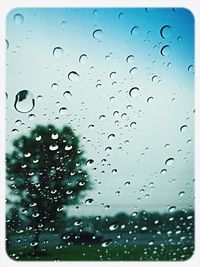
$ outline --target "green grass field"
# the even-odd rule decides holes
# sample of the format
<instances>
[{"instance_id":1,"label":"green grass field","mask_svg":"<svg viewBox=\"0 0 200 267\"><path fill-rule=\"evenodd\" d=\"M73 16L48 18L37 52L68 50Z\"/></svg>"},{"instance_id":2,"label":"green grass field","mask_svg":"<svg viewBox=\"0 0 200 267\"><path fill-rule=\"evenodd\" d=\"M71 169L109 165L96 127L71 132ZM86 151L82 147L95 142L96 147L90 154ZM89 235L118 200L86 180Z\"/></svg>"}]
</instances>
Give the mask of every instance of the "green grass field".
<instances>
[{"instance_id":1,"label":"green grass field","mask_svg":"<svg viewBox=\"0 0 200 267\"><path fill-rule=\"evenodd\" d=\"M193 247L174 246L156 247L146 247L140 246L123 248L125 247L109 247L105 248L98 246L94 246L90 247L86 246L74 246L72 247L56 249L47 249L44 254L38 257L34 256L30 256L31 250L29 249L8 249L7 254L13 259L21 261L31 261L35 260L42 261L181 261L189 259L193 253Z\"/></svg>"}]
</instances>

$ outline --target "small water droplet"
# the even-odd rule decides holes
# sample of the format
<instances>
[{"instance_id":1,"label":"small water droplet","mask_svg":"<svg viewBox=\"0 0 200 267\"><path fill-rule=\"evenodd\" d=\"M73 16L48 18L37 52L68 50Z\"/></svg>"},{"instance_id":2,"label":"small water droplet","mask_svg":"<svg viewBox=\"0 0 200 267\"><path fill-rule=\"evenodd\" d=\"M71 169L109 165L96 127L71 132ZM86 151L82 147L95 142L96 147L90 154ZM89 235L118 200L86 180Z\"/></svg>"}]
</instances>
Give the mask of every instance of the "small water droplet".
<instances>
[{"instance_id":1,"label":"small water droplet","mask_svg":"<svg viewBox=\"0 0 200 267\"><path fill-rule=\"evenodd\" d=\"M83 221L81 220L76 220L74 223L75 226L79 226L83 224Z\"/></svg>"},{"instance_id":2,"label":"small water droplet","mask_svg":"<svg viewBox=\"0 0 200 267\"><path fill-rule=\"evenodd\" d=\"M69 91L65 91L63 94L64 97L68 100L70 100L72 96L71 92Z\"/></svg>"},{"instance_id":3,"label":"small water droplet","mask_svg":"<svg viewBox=\"0 0 200 267\"><path fill-rule=\"evenodd\" d=\"M66 28L66 24L67 25L66 21L62 21L61 24L61 26L63 29Z\"/></svg>"},{"instance_id":4,"label":"small water droplet","mask_svg":"<svg viewBox=\"0 0 200 267\"><path fill-rule=\"evenodd\" d=\"M108 239L104 241L103 241L101 245L103 247L107 247L112 243L112 239Z\"/></svg>"},{"instance_id":5,"label":"small water droplet","mask_svg":"<svg viewBox=\"0 0 200 267\"><path fill-rule=\"evenodd\" d=\"M187 125L183 125L182 127L181 125L180 132L185 132L187 129Z\"/></svg>"},{"instance_id":6,"label":"small water droplet","mask_svg":"<svg viewBox=\"0 0 200 267\"><path fill-rule=\"evenodd\" d=\"M164 56L169 56L170 55L171 47L168 45L166 45L162 47L160 51L161 55Z\"/></svg>"},{"instance_id":7,"label":"small water droplet","mask_svg":"<svg viewBox=\"0 0 200 267\"><path fill-rule=\"evenodd\" d=\"M56 145L50 145L49 148L51 151L56 151L58 149L58 145L54 144Z\"/></svg>"},{"instance_id":8,"label":"small water droplet","mask_svg":"<svg viewBox=\"0 0 200 267\"><path fill-rule=\"evenodd\" d=\"M127 187L129 187L131 183L129 182L131 181L128 181L123 184Z\"/></svg>"},{"instance_id":9,"label":"small water droplet","mask_svg":"<svg viewBox=\"0 0 200 267\"><path fill-rule=\"evenodd\" d=\"M126 62L129 63L133 63L134 59L134 56L133 55L129 55L126 59Z\"/></svg>"},{"instance_id":10,"label":"small water droplet","mask_svg":"<svg viewBox=\"0 0 200 267\"><path fill-rule=\"evenodd\" d=\"M108 137L109 140L111 140L115 138L115 134L109 134Z\"/></svg>"},{"instance_id":11,"label":"small water droplet","mask_svg":"<svg viewBox=\"0 0 200 267\"><path fill-rule=\"evenodd\" d=\"M129 73L132 75L136 73L137 69L137 67L134 67L130 69Z\"/></svg>"},{"instance_id":12,"label":"small water droplet","mask_svg":"<svg viewBox=\"0 0 200 267\"><path fill-rule=\"evenodd\" d=\"M93 199L92 198L88 198L85 202L86 205L89 205L93 203Z\"/></svg>"},{"instance_id":13,"label":"small water droplet","mask_svg":"<svg viewBox=\"0 0 200 267\"><path fill-rule=\"evenodd\" d=\"M63 107L59 109L59 113L62 115L65 115L67 112L67 108Z\"/></svg>"},{"instance_id":14,"label":"small water droplet","mask_svg":"<svg viewBox=\"0 0 200 267\"><path fill-rule=\"evenodd\" d=\"M66 145L65 148L66 151L70 151L72 149L72 145Z\"/></svg>"},{"instance_id":15,"label":"small water droplet","mask_svg":"<svg viewBox=\"0 0 200 267\"><path fill-rule=\"evenodd\" d=\"M87 160L86 164L87 166L91 166L94 162L94 160L92 159L88 159L90 160Z\"/></svg>"},{"instance_id":16,"label":"small water droplet","mask_svg":"<svg viewBox=\"0 0 200 267\"><path fill-rule=\"evenodd\" d=\"M112 223L109 227L109 230L112 231L116 230L119 226L118 222L114 222L116 223Z\"/></svg>"},{"instance_id":17,"label":"small water droplet","mask_svg":"<svg viewBox=\"0 0 200 267\"><path fill-rule=\"evenodd\" d=\"M23 90L19 92L18 92L15 98L15 101L14 106L17 111L21 113L27 113L31 111L35 106L35 100L31 92L27 90Z\"/></svg>"},{"instance_id":18,"label":"small water droplet","mask_svg":"<svg viewBox=\"0 0 200 267\"><path fill-rule=\"evenodd\" d=\"M58 88L58 84L57 83L53 83L51 86L51 87L53 90L57 90Z\"/></svg>"},{"instance_id":19,"label":"small water droplet","mask_svg":"<svg viewBox=\"0 0 200 267\"><path fill-rule=\"evenodd\" d=\"M98 39L102 38L103 35L103 31L100 29L98 29L93 32L93 37L94 39Z\"/></svg>"},{"instance_id":20,"label":"small water droplet","mask_svg":"<svg viewBox=\"0 0 200 267\"><path fill-rule=\"evenodd\" d=\"M9 47L9 43L7 39L5 40L6 44L6 49L10 48Z\"/></svg>"},{"instance_id":21,"label":"small water droplet","mask_svg":"<svg viewBox=\"0 0 200 267\"><path fill-rule=\"evenodd\" d=\"M153 246L154 244L154 240L152 240L148 242L149 247L150 246Z\"/></svg>"},{"instance_id":22,"label":"small water droplet","mask_svg":"<svg viewBox=\"0 0 200 267\"><path fill-rule=\"evenodd\" d=\"M78 81L80 77L78 73L75 71L71 71L70 73L69 71L68 78L70 81Z\"/></svg>"},{"instance_id":23,"label":"small water droplet","mask_svg":"<svg viewBox=\"0 0 200 267\"><path fill-rule=\"evenodd\" d=\"M175 212L176 208L176 206L170 206L168 209L169 212L171 213Z\"/></svg>"},{"instance_id":24,"label":"small water droplet","mask_svg":"<svg viewBox=\"0 0 200 267\"><path fill-rule=\"evenodd\" d=\"M51 138L54 140L58 139L58 134L56 133L52 133Z\"/></svg>"},{"instance_id":25,"label":"small water droplet","mask_svg":"<svg viewBox=\"0 0 200 267\"><path fill-rule=\"evenodd\" d=\"M79 58L79 63L84 64L87 62L87 55L86 54L82 54Z\"/></svg>"},{"instance_id":26,"label":"small water droplet","mask_svg":"<svg viewBox=\"0 0 200 267\"><path fill-rule=\"evenodd\" d=\"M170 158L166 160L165 163L166 166L171 166L174 162L174 158Z\"/></svg>"},{"instance_id":27,"label":"small water droplet","mask_svg":"<svg viewBox=\"0 0 200 267\"><path fill-rule=\"evenodd\" d=\"M152 103L154 99L153 97L148 97L147 99L147 103Z\"/></svg>"},{"instance_id":28,"label":"small water droplet","mask_svg":"<svg viewBox=\"0 0 200 267\"><path fill-rule=\"evenodd\" d=\"M139 28L140 29L138 26L134 26L131 30L131 34L134 38L139 32Z\"/></svg>"},{"instance_id":29,"label":"small water droplet","mask_svg":"<svg viewBox=\"0 0 200 267\"><path fill-rule=\"evenodd\" d=\"M188 68L188 72L194 72L194 65L189 65Z\"/></svg>"},{"instance_id":30,"label":"small water droplet","mask_svg":"<svg viewBox=\"0 0 200 267\"><path fill-rule=\"evenodd\" d=\"M36 141L40 141L41 140L41 136L39 135L40 136L36 136L35 139Z\"/></svg>"},{"instance_id":31,"label":"small water droplet","mask_svg":"<svg viewBox=\"0 0 200 267\"><path fill-rule=\"evenodd\" d=\"M124 17L124 13L122 12L120 12L118 16L120 20L121 19Z\"/></svg>"},{"instance_id":32,"label":"small water droplet","mask_svg":"<svg viewBox=\"0 0 200 267\"><path fill-rule=\"evenodd\" d=\"M153 83L154 82L158 82L158 76L157 75L153 75L151 79Z\"/></svg>"},{"instance_id":33,"label":"small water droplet","mask_svg":"<svg viewBox=\"0 0 200 267\"><path fill-rule=\"evenodd\" d=\"M179 194L179 197L183 197L185 194L184 190L183 192L182 190Z\"/></svg>"},{"instance_id":34,"label":"small water droplet","mask_svg":"<svg viewBox=\"0 0 200 267\"><path fill-rule=\"evenodd\" d=\"M172 32L171 26L167 25L165 25L160 29L160 33L161 37L165 39L165 38L169 38L171 36L171 32Z\"/></svg>"},{"instance_id":35,"label":"small water droplet","mask_svg":"<svg viewBox=\"0 0 200 267\"><path fill-rule=\"evenodd\" d=\"M22 15L18 13L19 14L15 14L14 18L14 22L19 25L19 24L23 24L24 20L24 19L23 15Z\"/></svg>"},{"instance_id":36,"label":"small water droplet","mask_svg":"<svg viewBox=\"0 0 200 267\"><path fill-rule=\"evenodd\" d=\"M27 117L29 118L27 119L34 120L36 116L34 115L36 114L31 114Z\"/></svg>"},{"instance_id":37,"label":"small water droplet","mask_svg":"<svg viewBox=\"0 0 200 267\"><path fill-rule=\"evenodd\" d=\"M21 120L17 120L16 119L15 124L19 126L20 124L21 126L22 121Z\"/></svg>"},{"instance_id":38,"label":"small water droplet","mask_svg":"<svg viewBox=\"0 0 200 267\"><path fill-rule=\"evenodd\" d=\"M139 94L139 88L138 87L134 87L132 88L131 88L129 92L129 96L133 97L137 97Z\"/></svg>"},{"instance_id":39,"label":"small water droplet","mask_svg":"<svg viewBox=\"0 0 200 267\"><path fill-rule=\"evenodd\" d=\"M64 50L60 47L55 47L53 50L53 56L56 56L54 57L59 58L63 56L64 52Z\"/></svg>"},{"instance_id":40,"label":"small water droplet","mask_svg":"<svg viewBox=\"0 0 200 267\"><path fill-rule=\"evenodd\" d=\"M16 129L12 129L12 134L14 135L18 134L19 131Z\"/></svg>"},{"instance_id":41,"label":"small water droplet","mask_svg":"<svg viewBox=\"0 0 200 267\"><path fill-rule=\"evenodd\" d=\"M112 172L112 174L116 174L117 173L117 169L113 169Z\"/></svg>"},{"instance_id":42,"label":"small water droplet","mask_svg":"<svg viewBox=\"0 0 200 267\"><path fill-rule=\"evenodd\" d=\"M161 172L162 175L166 173L168 171L166 169L162 169Z\"/></svg>"}]
</instances>

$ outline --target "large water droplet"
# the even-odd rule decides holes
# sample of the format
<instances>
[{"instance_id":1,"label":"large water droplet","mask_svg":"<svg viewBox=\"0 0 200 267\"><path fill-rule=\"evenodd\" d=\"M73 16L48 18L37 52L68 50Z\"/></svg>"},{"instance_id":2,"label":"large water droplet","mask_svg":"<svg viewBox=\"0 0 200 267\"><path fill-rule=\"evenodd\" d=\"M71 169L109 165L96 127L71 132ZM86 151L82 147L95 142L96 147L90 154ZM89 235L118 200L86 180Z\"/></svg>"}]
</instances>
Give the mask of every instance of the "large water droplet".
<instances>
[{"instance_id":1,"label":"large water droplet","mask_svg":"<svg viewBox=\"0 0 200 267\"><path fill-rule=\"evenodd\" d=\"M71 71L68 75L68 79L71 81L78 81L80 76L79 75L76 71Z\"/></svg>"},{"instance_id":2,"label":"large water droplet","mask_svg":"<svg viewBox=\"0 0 200 267\"><path fill-rule=\"evenodd\" d=\"M85 64L87 61L87 55L86 54L82 54L79 58L79 62L82 64Z\"/></svg>"},{"instance_id":3,"label":"large water droplet","mask_svg":"<svg viewBox=\"0 0 200 267\"><path fill-rule=\"evenodd\" d=\"M23 90L19 92L18 92L15 98L15 101L14 106L17 111L21 113L27 113L31 111L35 106L35 100L31 92L27 90Z\"/></svg>"},{"instance_id":4,"label":"large water droplet","mask_svg":"<svg viewBox=\"0 0 200 267\"><path fill-rule=\"evenodd\" d=\"M171 35L171 30L172 32L171 27L172 26L166 25L164 25L160 30L161 37L164 38L169 38Z\"/></svg>"},{"instance_id":5,"label":"large water droplet","mask_svg":"<svg viewBox=\"0 0 200 267\"><path fill-rule=\"evenodd\" d=\"M14 18L14 22L19 25L20 23L21 25L24 21L24 17L20 14L15 14Z\"/></svg>"},{"instance_id":6,"label":"large water droplet","mask_svg":"<svg viewBox=\"0 0 200 267\"><path fill-rule=\"evenodd\" d=\"M139 94L139 88L138 87L134 87L132 88L131 88L129 92L129 96L133 97L137 97Z\"/></svg>"},{"instance_id":7,"label":"large water droplet","mask_svg":"<svg viewBox=\"0 0 200 267\"><path fill-rule=\"evenodd\" d=\"M93 37L94 39L98 39L102 38L103 35L103 31L100 29L98 29L93 32Z\"/></svg>"},{"instance_id":8,"label":"large water droplet","mask_svg":"<svg viewBox=\"0 0 200 267\"><path fill-rule=\"evenodd\" d=\"M164 56L169 56L170 55L171 47L168 45L166 45L162 47L160 51L161 55Z\"/></svg>"},{"instance_id":9,"label":"large water droplet","mask_svg":"<svg viewBox=\"0 0 200 267\"><path fill-rule=\"evenodd\" d=\"M165 163L166 166L171 166L174 162L174 158L170 158L166 160Z\"/></svg>"},{"instance_id":10,"label":"large water droplet","mask_svg":"<svg viewBox=\"0 0 200 267\"><path fill-rule=\"evenodd\" d=\"M57 57L55 58L60 58L62 55L63 57L64 51L61 47L55 47L53 50L53 56Z\"/></svg>"},{"instance_id":11,"label":"large water droplet","mask_svg":"<svg viewBox=\"0 0 200 267\"><path fill-rule=\"evenodd\" d=\"M134 26L131 30L131 34L134 38L138 33L139 31L139 27L138 26Z\"/></svg>"}]
</instances>

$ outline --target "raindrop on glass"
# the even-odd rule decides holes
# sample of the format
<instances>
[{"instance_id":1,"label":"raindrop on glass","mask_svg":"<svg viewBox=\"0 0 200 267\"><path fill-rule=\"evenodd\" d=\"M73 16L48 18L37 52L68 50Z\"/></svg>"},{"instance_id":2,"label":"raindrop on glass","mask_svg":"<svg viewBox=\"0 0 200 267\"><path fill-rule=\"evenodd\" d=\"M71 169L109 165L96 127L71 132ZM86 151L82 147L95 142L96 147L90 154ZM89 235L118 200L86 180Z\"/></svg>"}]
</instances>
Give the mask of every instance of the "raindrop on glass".
<instances>
[{"instance_id":1,"label":"raindrop on glass","mask_svg":"<svg viewBox=\"0 0 200 267\"><path fill-rule=\"evenodd\" d=\"M134 56L133 55L129 55L126 59L126 62L129 63L133 63L134 59Z\"/></svg>"},{"instance_id":2,"label":"raindrop on glass","mask_svg":"<svg viewBox=\"0 0 200 267\"><path fill-rule=\"evenodd\" d=\"M63 94L64 97L68 100L70 100L72 96L71 92L69 91L65 91Z\"/></svg>"},{"instance_id":3,"label":"raindrop on glass","mask_svg":"<svg viewBox=\"0 0 200 267\"><path fill-rule=\"evenodd\" d=\"M175 212L176 208L176 206L170 206L168 209L169 212L171 213Z\"/></svg>"},{"instance_id":4,"label":"raindrop on glass","mask_svg":"<svg viewBox=\"0 0 200 267\"><path fill-rule=\"evenodd\" d=\"M134 26L131 30L131 34L134 38L138 33L139 31L139 27L138 26Z\"/></svg>"},{"instance_id":5,"label":"raindrop on glass","mask_svg":"<svg viewBox=\"0 0 200 267\"><path fill-rule=\"evenodd\" d=\"M79 75L76 71L71 71L68 75L68 79L71 81L78 81L80 76Z\"/></svg>"},{"instance_id":6,"label":"raindrop on glass","mask_svg":"<svg viewBox=\"0 0 200 267\"><path fill-rule=\"evenodd\" d=\"M59 113L62 115L65 115L67 112L67 108L63 107L59 109Z\"/></svg>"},{"instance_id":7,"label":"raindrop on glass","mask_svg":"<svg viewBox=\"0 0 200 267\"><path fill-rule=\"evenodd\" d=\"M180 132L185 132L187 129L187 125L183 125L182 127L181 125Z\"/></svg>"},{"instance_id":8,"label":"raindrop on glass","mask_svg":"<svg viewBox=\"0 0 200 267\"><path fill-rule=\"evenodd\" d=\"M103 31L100 29L98 29L93 32L93 37L94 39L98 39L102 38L103 35Z\"/></svg>"},{"instance_id":9,"label":"raindrop on glass","mask_svg":"<svg viewBox=\"0 0 200 267\"><path fill-rule=\"evenodd\" d=\"M154 99L153 97L148 97L147 99L147 103L152 103Z\"/></svg>"},{"instance_id":10,"label":"raindrop on glass","mask_svg":"<svg viewBox=\"0 0 200 267\"><path fill-rule=\"evenodd\" d=\"M6 49L10 48L9 47L9 43L7 39L5 40L6 44Z\"/></svg>"},{"instance_id":11,"label":"raindrop on glass","mask_svg":"<svg viewBox=\"0 0 200 267\"><path fill-rule=\"evenodd\" d=\"M188 72L194 72L194 65L189 65L188 68Z\"/></svg>"},{"instance_id":12,"label":"raindrop on glass","mask_svg":"<svg viewBox=\"0 0 200 267\"><path fill-rule=\"evenodd\" d=\"M82 54L79 58L79 63L84 64L87 62L87 55L86 54Z\"/></svg>"},{"instance_id":13,"label":"raindrop on glass","mask_svg":"<svg viewBox=\"0 0 200 267\"><path fill-rule=\"evenodd\" d=\"M51 86L51 87L53 90L57 90L58 88L58 84L57 83L53 83Z\"/></svg>"},{"instance_id":14,"label":"raindrop on glass","mask_svg":"<svg viewBox=\"0 0 200 267\"><path fill-rule=\"evenodd\" d=\"M166 160L165 163L166 166L171 166L174 162L174 158L170 158Z\"/></svg>"},{"instance_id":15,"label":"raindrop on glass","mask_svg":"<svg viewBox=\"0 0 200 267\"><path fill-rule=\"evenodd\" d=\"M139 88L138 87L134 87L132 88L131 88L129 92L129 96L134 97L138 96L139 94Z\"/></svg>"},{"instance_id":16,"label":"raindrop on glass","mask_svg":"<svg viewBox=\"0 0 200 267\"><path fill-rule=\"evenodd\" d=\"M49 148L51 151L56 151L58 149L58 145L50 145Z\"/></svg>"},{"instance_id":17,"label":"raindrop on glass","mask_svg":"<svg viewBox=\"0 0 200 267\"><path fill-rule=\"evenodd\" d=\"M161 37L165 39L165 38L169 38L171 36L171 32L172 32L171 26L167 25L165 25L160 29L160 33Z\"/></svg>"},{"instance_id":18,"label":"raindrop on glass","mask_svg":"<svg viewBox=\"0 0 200 267\"><path fill-rule=\"evenodd\" d=\"M19 92L18 92L15 98L15 101L14 106L17 111L21 113L27 113L31 111L35 106L35 100L31 92L27 90L23 90Z\"/></svg>"},{"instance_id":19,"label":"raindrop on glass","mask_svg":"<svg viewBox=\"0 0 200 267\"><path fill-rule=\"evenodd\" d=\"M86 205L89 205L93 203L93 199L92 198L88 198L85 202Z\"/></svg>"},{"instance_id":20,"label":"raindrop on glass","mask_svg":"<svg viewBox=\"0 0 200 267\"><path fill-rule=\"evenodd\" d=\"M94 160L92 159L88 159L90 160L87 160L86 164L87 166L91 166L94 162Z\"/></svg>"},{"instance_id":21,"label":"raindrop on glass","mask_svg":"<svg viewBox=\"0 0 200 267\"><path fill-rule=\"evenodd\" d=\"M168 45L166 45L162 47L160 51L161 55L164 56L169 56L170 55L171 47Z\"/></svg>"},{"instance_id":22,"label":"raindrop on glass","mask_svg":"<svg viewBox=\"0 0 200 267\"><path fill-rule=\"evenodd\" d=\"M108 239L108 240L103 241L101 245L103 247L107 247L112 243L112 239Z\"/></svg>"},{"instance_id":23,"label":"raindrop on glass","mask_svg":"<svg viewBox=\"0 0 200 267\"><path fill-rule=\"evenodd\" d=\"M53 50L53 56L57 57L55 58L60 58L62 55L63 57L64 51L61 47L55 47Z\"/></svg>"},{"instance_id":24,"label":"raindrop on glass","mask_svg":"<svg viewBox=\"0 0 200 267\"><path fill-rule=\"evenodd\" d=\"M24 20L24 17L20 14L15 14L14 18L14 22L19 25L19 24L23 24Z\"/></svg>"},{"instance_id":25,"label":"raindrop on glass","mask_svg":"<svg viewBox=\"0 0 200 267\"><path fill-rule=\"evenodd\" d=\"M183 197L185 194L184 190L183 192L182 190L179 194L179 197Z\"/></svg>"}]
</instances>

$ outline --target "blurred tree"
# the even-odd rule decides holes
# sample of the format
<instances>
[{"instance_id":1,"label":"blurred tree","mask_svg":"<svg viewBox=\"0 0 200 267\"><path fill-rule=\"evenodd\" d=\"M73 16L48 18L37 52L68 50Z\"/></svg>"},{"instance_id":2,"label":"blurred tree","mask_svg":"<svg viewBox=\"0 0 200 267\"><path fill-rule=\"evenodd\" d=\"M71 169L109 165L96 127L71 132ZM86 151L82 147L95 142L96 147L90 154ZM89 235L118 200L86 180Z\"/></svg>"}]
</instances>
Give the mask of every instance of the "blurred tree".
<instances>
[{"instance_id":1,"label":"blurred tree","mask_svg":"<svg viewBox=\"0 0 200 267\"><path fill-rule=\"evenodd\" d=\"M79 138L74 133L71 128L67 126L60 130L51 125L45 126L39 125L31 131L29 136L22 136L13 142L14 148L13 152L6 155L7 177L11 197L9 201L15 209L19 211L20 216L35 233L35 237L32 243L35 256L40 253L39 241L41 232L45 229L49 229L52 231L57 228L61 227L60 222L64 220L66 215L63 207L73 204L78 203L83 196L83 192L91 188L91 183L87 172L85 168L85 164L86 160L83 155L83 151L79 148Z\"/></svg>"}]
</instances>

